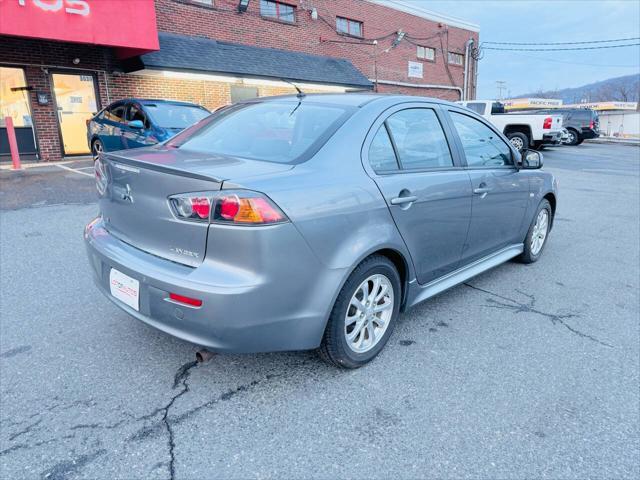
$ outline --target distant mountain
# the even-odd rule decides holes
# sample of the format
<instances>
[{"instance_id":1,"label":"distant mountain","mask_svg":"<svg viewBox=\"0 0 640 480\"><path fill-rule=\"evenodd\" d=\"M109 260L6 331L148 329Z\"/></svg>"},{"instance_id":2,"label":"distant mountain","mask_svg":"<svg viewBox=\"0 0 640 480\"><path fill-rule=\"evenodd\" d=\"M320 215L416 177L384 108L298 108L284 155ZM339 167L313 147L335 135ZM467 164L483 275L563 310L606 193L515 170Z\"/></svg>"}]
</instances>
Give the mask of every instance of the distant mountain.
<instances>
[{"instance_id":1,"label":"distant mountain","mask_svg":"<svg viewBox=\"0 0 640 480\"><path fill-rule=\"evenodd\" d=\"M598 82L574 88L567 88L558 90L540 91L514 96L512 98L547 98L562 99L565 104L588 102L611 101L623 101L636 102L640 101L640 73L613 78Z\"/></svg>"}]
</instances>

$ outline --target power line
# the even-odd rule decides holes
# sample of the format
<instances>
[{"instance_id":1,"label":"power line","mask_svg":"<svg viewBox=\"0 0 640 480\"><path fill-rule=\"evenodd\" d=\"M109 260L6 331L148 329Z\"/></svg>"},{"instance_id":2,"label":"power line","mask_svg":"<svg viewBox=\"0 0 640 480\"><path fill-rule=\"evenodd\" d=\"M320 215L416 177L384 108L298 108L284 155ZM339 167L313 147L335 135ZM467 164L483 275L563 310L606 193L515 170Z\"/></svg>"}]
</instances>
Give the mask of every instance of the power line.
<instances>
[{"instance_id":1,"label":"power line","mask_svg":"<svg viewBox=\"0 0 640 480\"><path fill-rule=\"evenodd\" d=\"M625 38L606 40L579 41L573 42L494 42L490 41L481 43L487 44L502 45L520 45L524 46L529 45L533 46L536 45L542 46L543 45L577 45L586 44L607 43L620 42L625 41L636 40L640 40L640 37L628 37L630 38Z\"/></svg>"},{"instance_id":2,"label":"power line","mask_svg":"<svg viewBox=\"0 0 640 480\"><path fill-rule=\"evenodd\" d=\"M544 51L548 52L557 51L568 51L591 50L602 49L617 48L637 46L640 45L640 42L631 44L617 45L595 46L586 47L556 48L551 49L545 48L510 48L492 47L488 47L482 46L482 49L487 50L512 51Z\"/></svg>"},{"instance_id":3,"label":"power line","mask_svg":"<svg viewBox=\"0 0 640 480\"><path fill-rule=\"evenodd\" d=\"M632 65L621 65L611 64L607 65L605 64L599 64L580 62L576 62L556 59L543 57L532 55L519 54L519 56L544 61L555 63L568 64L588 66L607 68L640 68L640 64Z\"/></svg>"}]
</instances>

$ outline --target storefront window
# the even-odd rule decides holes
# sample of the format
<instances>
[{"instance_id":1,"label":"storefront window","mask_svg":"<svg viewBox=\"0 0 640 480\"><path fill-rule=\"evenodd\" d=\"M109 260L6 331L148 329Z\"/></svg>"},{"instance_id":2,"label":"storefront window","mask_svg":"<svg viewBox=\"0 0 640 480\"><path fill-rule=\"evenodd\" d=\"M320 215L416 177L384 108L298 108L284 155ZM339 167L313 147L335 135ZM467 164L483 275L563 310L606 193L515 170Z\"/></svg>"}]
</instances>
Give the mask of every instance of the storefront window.
<instances>
[{"instance_id":1,"label":"storefront window","mask_svg":"<svg viewBox=\"0 0 640 480\"><path fill-rule=\"evenodd\" d=\"M5 127L5 117L11 117L13 121L14 126L19 127L31 126L32 122L29 104L29 92L24 88L27 86L24 71L19 68L0 67L0 127Z\"/></svg>"}]
</instances>

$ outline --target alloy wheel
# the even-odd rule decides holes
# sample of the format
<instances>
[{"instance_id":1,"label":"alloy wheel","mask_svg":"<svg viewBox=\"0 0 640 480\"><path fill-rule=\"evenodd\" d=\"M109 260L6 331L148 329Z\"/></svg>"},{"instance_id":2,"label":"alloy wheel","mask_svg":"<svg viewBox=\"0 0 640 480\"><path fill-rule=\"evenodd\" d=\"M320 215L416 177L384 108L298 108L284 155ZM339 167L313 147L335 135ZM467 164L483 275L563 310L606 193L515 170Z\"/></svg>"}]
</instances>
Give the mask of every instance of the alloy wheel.
<instances>
[{"instance_id":1,"label":"alloy wheel","mask_svg":"<svg viewBox=\"0 0 640 480\"><path fill-rule=\"evenodd\" d=\"M345 317L344 335L349 348L356 353L364 353L374 348L383 337L390 323L394 309L394 293L392 283L384 274L373 274L366 279L358 286L351 299Z\"/></svg>"},{"instance_id":2,"label":"alloy wheel","mask_svg":"<svg viewBox=\"0 0 640 480\"><path fill-rule=\"evenodd\" d=\"M546 209L542 209L538 214L533 230L531 241L531 253L534 255L538 255L542 249L548 233L549 221L549 214Z\"/></svg>"},{"instance_id":3,"label":"alloy wheel","mask_svg":"<svg viewBox=\"0 0 640 480\"><path fill-rule=\"evenodd\" d=\"M524 143L522 139L518 137L514 137L510 139L511 144L519 151L523 149L524 145Z\"/></svg>"}]
</instances>

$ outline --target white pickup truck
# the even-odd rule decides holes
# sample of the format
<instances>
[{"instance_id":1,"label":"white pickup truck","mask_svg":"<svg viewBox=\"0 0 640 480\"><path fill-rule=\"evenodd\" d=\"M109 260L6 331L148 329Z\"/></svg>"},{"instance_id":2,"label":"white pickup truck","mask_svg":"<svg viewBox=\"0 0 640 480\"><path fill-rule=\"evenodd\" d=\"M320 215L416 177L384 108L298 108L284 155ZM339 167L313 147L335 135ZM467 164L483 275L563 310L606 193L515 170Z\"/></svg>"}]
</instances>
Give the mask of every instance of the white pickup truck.
<instances>
[{"instance_id":1,"label":"white pickup truck","mask_svg":"<svg viewBox=\"0 0 640 480\"><path fill-rule=\"evenodd\" d=\"M545 145L555 145L561 142L563 118L561 114L539 114L522 112L512 113L505 113L504 104L491 100L472 100L455 102L479 114L491 122L507 136L514 147L521 151L530 148L538 149Z\"/></svg>"}]
</instances>

